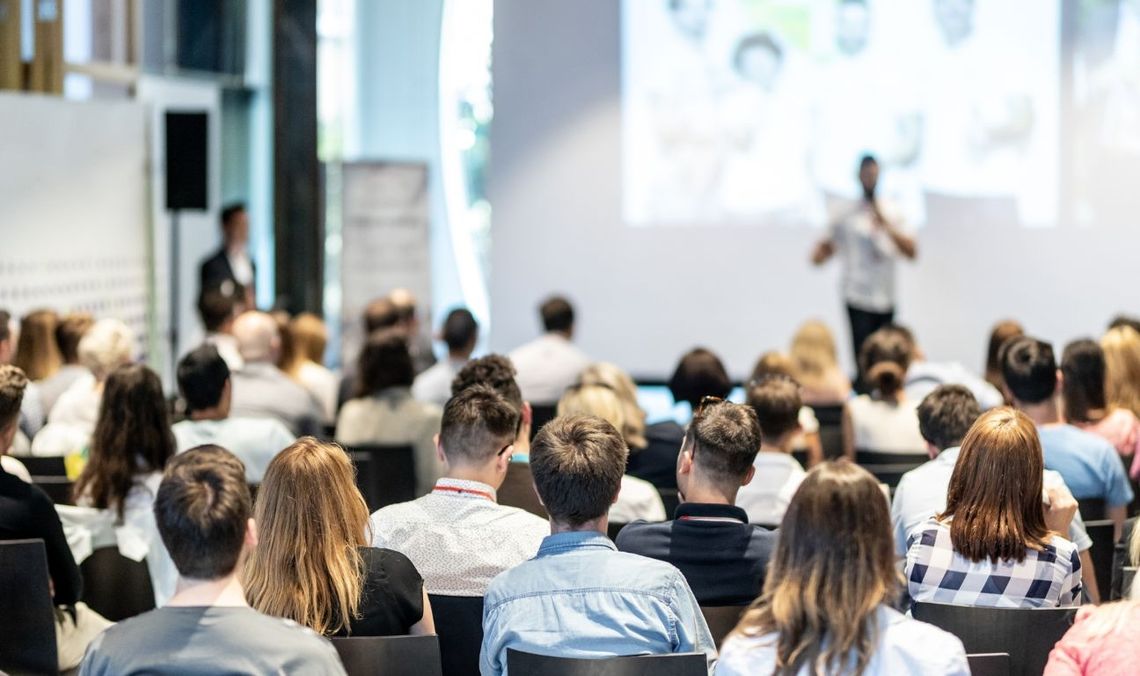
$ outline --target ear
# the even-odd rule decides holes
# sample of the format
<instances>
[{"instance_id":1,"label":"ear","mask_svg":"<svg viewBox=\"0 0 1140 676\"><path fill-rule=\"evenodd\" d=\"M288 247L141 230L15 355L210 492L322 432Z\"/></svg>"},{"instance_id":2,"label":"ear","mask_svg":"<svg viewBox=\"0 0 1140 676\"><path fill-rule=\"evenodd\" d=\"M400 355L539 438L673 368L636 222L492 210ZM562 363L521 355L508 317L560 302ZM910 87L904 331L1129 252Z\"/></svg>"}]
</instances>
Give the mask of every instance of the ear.
<instances>
[{"instance_id":1,"label":"ear","mask_svg":"<svg viewBox=\"0 0 1140 676\"><path fill-rule=\"evenodd\" d=\"M927 452L930 459L935 459L940 453L942 449L939 449L933 444L929 442L926 442Z\"/></svg>"},{"instance_id":2,"label":"ear","mask_svg":"<svg viewBox=\"0 0 1140 676\"><path fill-rule=\"evenodd\" d=\"M257 528L255 520L252 517L247 520L247 526L244 539L244 544L246 548L251 550L255 548L259 541Z\"/></svg>"},{"instance_id":3,"label":"ear","mask_svg":"<svg viewBox=\"0 0 1140 676\"><path fill-rule=\"evenodd\" d=\"M512 443L506 452L499 454L496 458L495 468L498 473L505 476L509 468L514 451L514 446Z\"/></svg>"},{"instance_id":4,"label":"ear","mask_svg":"<svg viewBox=\"0 0 1140 676\"><path fill-rule=\"evenodd\" d=\"M433 437L433 442L435 446L437 460L442 464L446 465L447 460L442 446L440 442L440 434L436 433Z\"/></svg>"},{"instance_id":5,"label":"ear","mask_svg":"<svg viewBox=\"0 0 1140 676\"><path fill-rule=\"evenodd\" d=\"M680 476L691 474L693 465L693 453L689 450L680 451L678 458L677 473Z\"/></svg>"},{"instance_id":6,"label":"ear","mask_svg":"<svg viewBox=\"0 0 1140 676\"><path fill-rule=\"evenodd\" d=\"M754 477L756 472L755 466L750 466L741 483L742 487L750 484Z\"/></svg>"},{"instance_id":7,"label":"ear","mask_svg":"<svg viewBox=\"0 0 1140 676\"><path fill-rule=\"evenodd\" d=\"M537 484L532 481L532 488L540 504L541 504L545 507L542 497L537 488Z\"/></svg>"},{"instance_id":8,"label":"ear","mask_svg":"<svg viewBox=\"0 0 1140 676\"><path fill-rule=\"evenodd\" d=\"M527 426L532 425L533 421L533 410L530 402L524 400L521 411L522 423Z\"/></svg>"}]
</instances>

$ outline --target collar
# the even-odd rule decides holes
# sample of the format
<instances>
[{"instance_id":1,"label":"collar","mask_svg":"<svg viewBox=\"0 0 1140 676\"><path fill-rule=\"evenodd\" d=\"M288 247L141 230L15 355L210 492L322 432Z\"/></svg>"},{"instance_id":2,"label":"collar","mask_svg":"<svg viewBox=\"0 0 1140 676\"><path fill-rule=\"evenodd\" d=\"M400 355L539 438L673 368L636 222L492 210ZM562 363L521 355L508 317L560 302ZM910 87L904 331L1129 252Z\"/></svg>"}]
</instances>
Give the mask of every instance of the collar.
<instances>
[{"instance_id":1,"label":"collar","mask_svg":"<svg viewBox=\"0 0 1140 676\"><path fill-rule=\"evenodd\" d=\"M681 503L675 510L674 519L680 521L725 521L738 522L744 524L748 524L748 515L745 510L733 505L701 503Z\"/></svg>"},{"instance_id":2,"label":"collar","mask_svg":"<svg viewBox=\"0 0 1140 676\"><path fill-rule=\"evenodd\" d=\"M456 479L444 477L437 481L433 489L432 494L468 498L483 499L497 504L497 494L495 488L481 482Z\"/></svg>"},{"instance_id":3,"label":"collar","mask_svg":"<svg viewBox=\"0 0 1140 676\"><path fill-rule=\"evenodd\" d=\"M549 535L544 538L536 556L539 558L578 549L606 549L617 551L616 545L605 535L597 531L572 531Z\"/></svg>"},{"instance_id":4,"label":"collar","mask_svg":"<svg viewBox=\"0 0 1140 676\"><path fill-rule=\"evenodd\" d=\"M953 447L942 451L934 460L935 462L946 463L951 465L955 465L960 454L960 447Z\"/></svg>"}]
</instances>

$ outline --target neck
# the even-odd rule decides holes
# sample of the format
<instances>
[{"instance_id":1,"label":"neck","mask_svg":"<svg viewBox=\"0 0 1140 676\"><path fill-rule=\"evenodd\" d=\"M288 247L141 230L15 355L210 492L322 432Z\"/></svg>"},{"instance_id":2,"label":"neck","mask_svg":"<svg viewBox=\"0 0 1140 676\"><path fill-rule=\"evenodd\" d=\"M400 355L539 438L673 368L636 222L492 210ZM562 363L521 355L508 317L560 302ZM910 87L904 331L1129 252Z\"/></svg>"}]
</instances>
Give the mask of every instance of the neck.
<instances>
[{"instance_id":1,"label":"neck","mask_svg":"<svg viewBox=\"0 0 1140 676\"><path fill-rule=\"evenodd\" d=\"M560 337L569 341L572 335L570 331L560 331L556 330L548 332L548 334Z\"/></svg>"},{"instance_id":2,"label":"neck","mask_svg":"<svg viewBox=\"0 0 1140 676\"><path fill-rule=\"evenodd\" d=\"M689 503L728 505L734 504L740 486L729 489L693 476L689 481L683 494L684 502Z\"/></svg>"},{"instance_id":3,"label":"neck","mask_svg":"<svg viewBox=\"0 0 1140 676\"><path fill-rule=\"evenodd\" d=\"M1051 397L1045 401L1033 404L1026 404L1021 402L1017 402L1017 407L1037 425L1046 425L1061 422L1061 418L1059 408L1055 399Z\"/></svg>"},{"instance_id":4,"label":"neck","mask_svg":"<svg viewBox=\"0 0 1140 676\"><path fill-rule=\"evenodd\" d=\"M490 486L496 490L501 486L504 477L497 472L494 462L487 465L480 467L463 464L452 465L446 475L447 478L465 481L470 481L482 483Z\"/></svg>"},{"instance_id":5,"label":"neck","mask_svg":"<svg viewBox=\"0 0 1140 676\"><path fill-rule=\"evenodd\" d=\"M470 359L471 351L467 350L451 351L449 349L449 359L453 361L466 361Z\"/></svg>"},{"instance_id":6,"label":"neck","mask_svg":"<svg viewBox=\"0 0 1140 676\"><path fill-rule=\"evenodd\" d=\"M552 518L550 520L550 530L552 535L561 533L576 532L596 532L606 536L608 532L608 513L596 519L574 526L565 523L559 522Z\"/></svg>"},{"instance_id":7,"label":"neck","mask_svg":"<svg viewBox=\"0 0 1140 676\"><path fill-rule=\"evenodd\" d=\"M248 606L243 589L235 571L229 575L215 580L199 580L179 577L175 593L168 603L169 606L207 606L240 607Z\"/></svg>"},{"instance_id":8,"label":"neck","mask_svg":"<svg viewBox=\"0 0 1140 676\"><path fill-rule=\"evenodd\" d=\"M215 420L221 420L228 417L228 412L224 410L220 405L206 409L196 410L189 413L189 418L194 421Z\"/></svg>"},{"instance_id":9,"label":"neck","mask_svg":"<svg viewBox=\"0 0 1140 676\"><path fill-rule=\"evenodd\" d=\"M767 452L774 452L790 454L794 450L793 445L796 435L793 433L786 433L769 442L762 441L760 451Z\"/></svg>"}]
</instances>

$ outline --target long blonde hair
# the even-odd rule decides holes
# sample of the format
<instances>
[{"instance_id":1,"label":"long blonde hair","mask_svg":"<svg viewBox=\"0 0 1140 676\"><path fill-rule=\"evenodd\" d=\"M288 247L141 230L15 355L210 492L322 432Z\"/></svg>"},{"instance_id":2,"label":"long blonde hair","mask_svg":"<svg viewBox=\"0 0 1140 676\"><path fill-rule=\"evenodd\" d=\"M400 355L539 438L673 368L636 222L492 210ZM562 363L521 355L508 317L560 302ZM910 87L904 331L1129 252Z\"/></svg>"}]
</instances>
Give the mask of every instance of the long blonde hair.
<instances>
[{"instance_id":1,"label":"long blonde hair","mask_svg":"<svg viewBox=\"0 0 1140 676\"><path fill-rule=\"evenodd\" d=\"M833 334L826 324L818 320L809 320L801 325L794 335L789 350L789 355L795 370L795 377L803 386L811 388L825 388L829 386L831 374L839 370L837 351Z\"/></svg>"},{"instance_id":2,"label":"long blonde hair","mask_svg":"<svg viewBox=\"0 0 1140 676\"><path fill-rule=\"evenodd\" d=\"M243 570L243 583L248 603L260 612L293 620L324 635L334 634L346 628L358 617L363 584L362 559L358 548L368 544L368 509L354 482L353 468L346 453L335 444L323 443L311 437L303 437L281 452L270 462L257 495L255 510L259 541Z\"/></svg>"},{"instance_id":3,"label":"long blonde hair","mask_svg":"<svg viewBox=\"0 0 1140 676\"><path fill-rule=\"evenodd\" d=\"M301 313L291 319L283 330L283 333L288 333L291 348L288 361L283 363L281 367L287 374L296 379L299 375L301 367L308 362L322 364L328 339L327 329L323 321L316 315L312 313Z\"/></svg>"},{"instance_id":4,"label":"long blonde hair","mask_svg":"<svg viewBox=\"0 0 1140 676\"><path fill-rule=\"evenodd\" d=\"M22 369L31 381L39 381L49 377L59 370L62 360L56 341L55 332L59 319L57 314L50 310L35 310L22 317L13 364Z\"/></svg>"},{"instance_id":5,"label":"long blonde hair","mask_svg":"<svg viewBox=\"0 0 1140 676\"><path fill-rule=\"evenodd\" d=\"M625 423L625 414L621 401L613 389L605 385L580 385L569 388L557 404L557 416L585 415L599 417L609 423L617 430L623 430Z\"/></svg>"},{"instance_id":6,"label":"long blonde hair","mask_svg":"<svg viewBox=\"0 0 1140 676\"><path fill-rule=\"evenodd\" d=\"M1106 370L1106 380L1108 403L1111 408L1125 408L1140 416L1140 333L1128 326L1121 326L1108 331L1102 339L1101 344L1105 354Z\"/></svg>"},{"instance_id":7,"label":"long blonde hair","mask_svg":"<svg viewBox=\"0 0 1140 676\"><path fill-rule=\"evenodd\" d=\"M649 444L645 436L646 414L638 403L636 385L630 376L617 365L606 362L600 362L589 365L581 374L579 382L584 385L600 385L611 388L617 396L623 406L623 426L619 428L629 448L637 450L645 448Z\"/></svg>"},{"instance_id":8,"label":"long blonde hair","mask_svg":"<svg viewBox=\"0 0 1140 676\"><path fill-rule=\"evenodd\" d=\"M810 470L789 505L780 528L781 536L770 564L762 595L746 612L732 634L753 638L775 632L776 674L790 676L805 668L809 673L837 673L846 670L849 660L854 660L854 675L861 675L869 665L880 636L875 616L880 605L891 602L897 595L901 581L895 567L888 505L875 478L863 469L844 460L823 463Z\"/></svg>"}]
</instances>

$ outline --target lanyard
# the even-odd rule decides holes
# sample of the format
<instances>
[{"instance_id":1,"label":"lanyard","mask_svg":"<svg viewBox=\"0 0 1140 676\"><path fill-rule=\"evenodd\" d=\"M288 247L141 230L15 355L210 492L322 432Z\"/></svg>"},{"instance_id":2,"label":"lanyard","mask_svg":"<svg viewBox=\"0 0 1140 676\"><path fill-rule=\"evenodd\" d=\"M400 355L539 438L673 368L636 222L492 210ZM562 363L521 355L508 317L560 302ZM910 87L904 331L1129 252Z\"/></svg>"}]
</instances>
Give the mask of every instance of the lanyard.
<instances>
[{"instance_id":1,"label":"lanyard","mask_svg":"<svg viewBox=\"0 0 1140 676\"><path fill-rule=\"evenodd\" d=\"M446 485L438 485L433 488L433 493L447 492L454 493L461 495L470 495L485 499L492 502L496 502L495 497L491 494L485 491Z\"/></svg>"}]
</instances>

